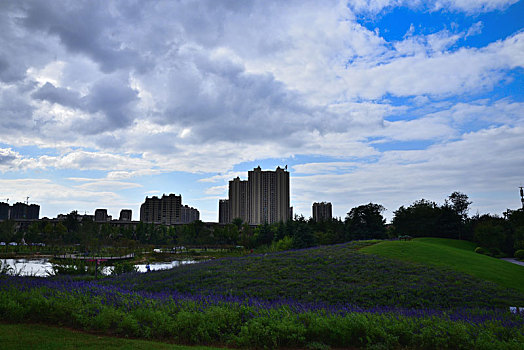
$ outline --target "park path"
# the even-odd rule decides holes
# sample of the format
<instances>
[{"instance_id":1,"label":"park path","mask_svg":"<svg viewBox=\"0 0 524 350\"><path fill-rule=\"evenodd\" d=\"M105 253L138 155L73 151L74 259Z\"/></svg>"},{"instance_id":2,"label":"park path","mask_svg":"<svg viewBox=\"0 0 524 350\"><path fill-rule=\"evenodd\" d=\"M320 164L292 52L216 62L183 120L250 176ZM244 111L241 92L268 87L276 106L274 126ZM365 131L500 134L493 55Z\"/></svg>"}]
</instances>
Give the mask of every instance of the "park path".
<instances>
[{"instance_id":1,"label":"park path","mask_svg":"<svg viewBox=\"0 0 524 350\"><path fill-rule=\"evenodd\" d=\"M524 266L524 262L522 261L517 260L513 258L502 258L502 260L508 261L508 262L523 266Z\"/></svg>"}]
</instances>

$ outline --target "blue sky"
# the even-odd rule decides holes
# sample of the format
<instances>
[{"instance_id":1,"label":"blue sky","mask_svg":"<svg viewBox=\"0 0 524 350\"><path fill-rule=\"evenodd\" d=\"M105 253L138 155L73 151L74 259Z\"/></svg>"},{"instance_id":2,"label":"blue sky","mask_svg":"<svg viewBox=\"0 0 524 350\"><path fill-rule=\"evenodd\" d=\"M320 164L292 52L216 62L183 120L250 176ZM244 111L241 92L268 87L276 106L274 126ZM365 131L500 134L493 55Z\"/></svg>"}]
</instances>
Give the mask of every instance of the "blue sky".
<instances>
[{"instance_id":1,"label":"blue sky","mask_svg":"<svg viewBox=\"0 0 524 350\"><path fill-rule=\"evenodd\" d=\"M520 207L518 187L524 185L524 0L435 0L427 1L379 0L348 1L244 1L128 2L55 1L50 3L10 1L0 3L0 201L28 201L40 204L42 217L75 211L93 213L96 208L107 208L114 217L124 208L132 209L134 219L139 219L139 207L147 195L182 194L183 203L198 208L204 221L217 221L218 199L227 197L227 181L237 176L246 179L248 171L259 165L266 170L287 165L291 175L291 200L295 213L310 217L313 201L332 201L335 215L343 218L352 207L371 202L385 205L388 221L396 209L423 198L441 203L454 191L466 193L473 202L470 213L499 213Z\"/></svg>"}]
</instances>

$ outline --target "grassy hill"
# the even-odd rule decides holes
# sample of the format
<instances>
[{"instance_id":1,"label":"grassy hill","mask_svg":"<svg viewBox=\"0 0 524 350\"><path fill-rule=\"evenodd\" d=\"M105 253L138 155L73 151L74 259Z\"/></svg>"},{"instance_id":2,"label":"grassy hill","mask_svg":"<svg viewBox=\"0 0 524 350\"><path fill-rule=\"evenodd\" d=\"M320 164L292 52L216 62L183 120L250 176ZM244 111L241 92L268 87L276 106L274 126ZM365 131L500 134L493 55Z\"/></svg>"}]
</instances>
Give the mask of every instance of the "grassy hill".
<instances>
[{"instance_id":1,"label":"grassy hill","mask_svg":"<svg viewBox=\"0 0 524 350\"><path fill-rule=\"evenodd\" d=\"M416 308L424 307L438 309L461 307L500 307L524 304L524 293L513 291L453 270L445 264L441 266L419 265L365 253L357 249L370 243L351 242L345 244L237 258L230 258L183 266L175 269L106 279L99 283L119 286L125 289L158 292L168 291L202 295L208 294L239 297L247 296L264 300L287 299L306 303L349 304L361 307L374 307L378 306ZM433 254L435 262L443 255L442 251L463 252L466 256L463 261L457 261L457 265L469 263L467 250L444 245L437 250L431 244L416 241L411 243L415 252L419 247L412 244L420 243L428 252L421 253L421 257ZM486 259L473 253L474 258ZM373 252L372 246L363 250ZM383 243L377 245L380 249Z\"/></svg>"},{"instance_id":2,"label":"grassy hill","mask_svg":"<svg viewBox=\"0 0 524 350\"><path fill-rule=\"evenodd\" d=\"M505 287L514 289L524 293L524 267L491 257L475 253L475 244L470 242L450 239L430 238L419 238L409 241L386 241L370 246L365 247L360 251L398 260L450 268L454 270L474 276L481 279L493 282Z\"/></svg>"}]
</instances>

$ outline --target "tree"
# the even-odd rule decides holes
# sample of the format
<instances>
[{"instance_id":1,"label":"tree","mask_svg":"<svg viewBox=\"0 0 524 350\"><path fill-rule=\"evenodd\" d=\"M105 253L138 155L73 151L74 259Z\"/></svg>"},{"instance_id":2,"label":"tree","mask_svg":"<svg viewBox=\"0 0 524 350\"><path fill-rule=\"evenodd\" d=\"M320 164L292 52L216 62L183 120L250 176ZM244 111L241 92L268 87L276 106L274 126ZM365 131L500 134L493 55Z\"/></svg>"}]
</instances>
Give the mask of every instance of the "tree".
<instances>
[{"instance_id":1,"label":"tree","mask_svg":"<svg viewBox=\"0 0 524 350\"><path fill-rule=\"evenodd\" d=\"M455 191L448 198L451 203L451 207L462 219L464 222L467 218L467 215L469 210L469 206L473 203L467 199L469 199L468 195Z\"/></svg>"},{"instance_id":2,"label":"tree","mask_svg":"<svg viewBox=\"0 0 524 350\"><path fill-rule=\"evenodd\" d=\"M255 240L257 245L270 245L273 240L274 236L274 232L273 232L271 227L268 223L264 223L264 224L258 226L255 230Z\"/></svg>"},{"instance_id":3,"label":"tree","mask_svg":"<svg viewBox=\"0 0 524 350\"><path fill-rule=\"evenodd\" d=\"M506 235L504 225L504 219L487 215L483 215L480 219L474 230L474 239L477 244L482 247L487 248L491 251L492 254L497 255L504 249L504 244L506 239Z\"/></svg>"},{"instance_id":4,"label":"tree","mask_svg":"<svg viewBox=\"0 0 524 350\"><path fill-rule=\"evenodd\" d=\"M293 236L290 237L293 239L293 248L305 248L314 246L316 243L315 236L308 223L303 216L296 216L294 221L288 221L288 225L289 224L293 226Z\"/></svg>"},{"instance_id":5,"label":"tree","mask_svg":"<svg viewBox=\"0 0 524 350\"><path fill-rule=\"evenodd\" d=\"M439 237L439 232L438 221L440 213L438 205L434 202L423 199L416 201L410 206L406 208L402 205L396 212L395 210L392 223L395 229L396 235L407 235L415 237Z\"/></svg>"},{"instance_id":6,"label":"tree","mask_svg":"<svg viewBox=\"0 0 524 350\"><path fill-rule=\"evenodd\" d=\"M369 203L369 204L359 206L351 209L347 214L345 221L349 236L348 238L357 239L384 238L386 235L385 220L381 213L386 209L380 204Z\"/></svg>"},{"instance_id":7,"label":"tree","mask_svg":"<svg viewBox=\"0 0 524 350\"><path fill-rule=\"evenodd\" d=\"M240 232L243 222L244 221L240 218L234 218L232 221L232 225L233 223L236 227L237 225L237 228Z\"/></svg>"}]
</instances>

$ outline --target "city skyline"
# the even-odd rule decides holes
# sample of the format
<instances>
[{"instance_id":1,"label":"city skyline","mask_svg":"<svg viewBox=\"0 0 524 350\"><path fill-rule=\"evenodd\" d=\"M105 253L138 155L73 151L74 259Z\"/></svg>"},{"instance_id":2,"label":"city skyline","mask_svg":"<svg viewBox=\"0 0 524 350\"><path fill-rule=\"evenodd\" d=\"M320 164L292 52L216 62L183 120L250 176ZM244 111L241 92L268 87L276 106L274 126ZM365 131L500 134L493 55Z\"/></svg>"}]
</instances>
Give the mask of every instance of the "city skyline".
<instances>
[{"instance_id":1,"label":"city skyline","mask_svg":"<svg viewBox=\"0 0 524 350\"><path fill-rule=\"evenodd\" d=\"M183 192L185 201L199 210L202 221L218 221L218 200L228 196L228 181L259 165L265 170L287 165L290 176L290 203L295 213L309 218L313 202L331 202L334 217L344 217L351 208L371 202L384 205L388 222L396 209L423 198L441 204L454 190L467 194L472 202L470 214L497 213L521 207L518 187L524 185L524 79L524 1L511 0L347 1L240 2L214 1L190 2L54 2L5 1L0 8L0 202L25 202L27 198L41 206L40 217L51 217L74 210L94 214L95 208L105 208L116 217L122 207L131 209L136 220L144 197Z\"/></svg>"}]
</instances>

